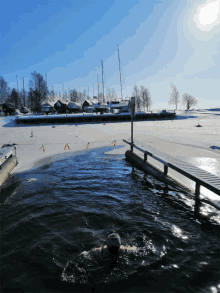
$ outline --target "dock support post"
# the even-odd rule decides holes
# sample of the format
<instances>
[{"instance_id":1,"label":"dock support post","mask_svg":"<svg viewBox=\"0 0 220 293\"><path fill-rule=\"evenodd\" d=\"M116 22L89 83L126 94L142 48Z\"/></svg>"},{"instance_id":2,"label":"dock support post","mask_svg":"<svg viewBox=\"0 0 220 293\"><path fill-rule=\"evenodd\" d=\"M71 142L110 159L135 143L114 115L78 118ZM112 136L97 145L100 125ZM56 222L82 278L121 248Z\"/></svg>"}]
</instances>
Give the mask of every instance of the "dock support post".
<instances>
[{"instance_id":1,"label":"dock support post","mask_svg":"<svg viewBox=\"0 0 220 293\"><path fill-rule=\"evenodd\" d=\"M148 161L147 160L147 152L145 152L144 155L144 162Z\"/></svg>"},{"instance_id":2,"label":"dock support post","mask_svg":"<svg viewBox=\"0 0 220 293\"><path fill-rule=\"evenodd\" d=\"M134 109L132 109L131 118L131 150L130 148L131 152L133 152L133 121L134 113Z\"/></svg>"},{"instance_id":3,"label":"dock support post","mask_svg":"<svg viewBox=\"0 0 220 293\"><path fill-rule=\"evenodd\" d=\"M164 176L166 176L168 172L168 166L166 165L164 165Z\"/></svg>"},{"instance_id":4,"label":"dock support post","mask_svg":"<svg viewBox=\"0 0 220 293\"><path fill-rule=\"evenodd\" d=\"M197 216L199 212L200 202L200 183L196 182L195 195L195 216Z\"/></svg>"},{"instance_id":5,"label":"dock support post","mask_svg":"<svg viewBox=\"0 0 220 293\"><path fill-rule=\"evenodd\" d=\"M135 103L135 97L131 97L131 104L130 102L131 106L130 104L131 108L131 146L130 151L133 152L133 121L134 117Z\"/></svg>"},{"instance_id":6,"label":"dock support post","mask_svg":"<svg viewBox=\"0 0 220 293\"><path fill-rule=\"evenodd\" d=\"M200 185L197 181L196 183L196 187L195 194L197 200L199 200L200 196Z\"/></svg>"}]
</instances>

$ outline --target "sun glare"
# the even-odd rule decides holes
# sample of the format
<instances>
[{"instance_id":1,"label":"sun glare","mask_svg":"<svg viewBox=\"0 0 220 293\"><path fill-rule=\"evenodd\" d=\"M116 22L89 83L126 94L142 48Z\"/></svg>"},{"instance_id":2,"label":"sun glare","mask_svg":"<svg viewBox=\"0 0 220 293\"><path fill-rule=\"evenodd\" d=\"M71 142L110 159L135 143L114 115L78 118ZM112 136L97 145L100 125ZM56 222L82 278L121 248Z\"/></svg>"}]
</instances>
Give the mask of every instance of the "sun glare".
<instances>
[{"instance_id":1,"label":"sun glare","mask_svg":"<svg viewBox=\"0 0 220 293\"><path fill-rule=\"evenodd\" d=\"M220 24L220 0L208 0L203 4L198 6L196 14L194 16L194 20L198 28L203 31L209 31L217 25Z\"/></svg>"}]
</instances>

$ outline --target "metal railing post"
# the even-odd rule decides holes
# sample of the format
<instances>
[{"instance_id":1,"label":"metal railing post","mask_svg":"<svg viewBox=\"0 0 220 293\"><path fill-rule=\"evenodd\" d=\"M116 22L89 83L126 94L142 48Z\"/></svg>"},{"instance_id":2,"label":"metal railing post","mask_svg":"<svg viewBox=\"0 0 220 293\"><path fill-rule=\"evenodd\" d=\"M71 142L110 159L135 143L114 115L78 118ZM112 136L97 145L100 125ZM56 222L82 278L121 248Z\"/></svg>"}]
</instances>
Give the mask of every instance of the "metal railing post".
<instances>
[{"instance_id":1,"label":"metal railing post","mask_svg":"<svg viewBox=\"0 0 220 293\"><path fill-rule=\"evenodd\" d=\"M133 123L134 113L134 109L132 109L131 116L131 152L133 152Z\"/></svg>"},{"instance_id":2,"label":"metal railing post","mask_svg":"<svg viewBox=\"0 0 220 293\"><path fill-rule=\"evenodd\" d=\"M168 166L166 165L164 165L164 176L166 176L168 172Z\"/></svg>"},{"instance_id":3,"label":"metal railing post","mask_svg":"<svg viewBox=\"0 0 220 293\"><path fill-rule=\"evenodd\" d=\"M133 152L133 142L134 144L133 139L133 122L134 118L135 102L135 97L131 97L130 107L131 109L131 146L130 151Z\"/></svg>"},{"instance_id":4,"label":"metal railing post","mask_svg":"<svg viewBox=\"0 0 220 293\"><path fill-rule=\"evenodd\" d=\"M196 183L195 194L195 215L198 215L200 206L200 185L197 181Z\"/></svg>"}]
</instances>

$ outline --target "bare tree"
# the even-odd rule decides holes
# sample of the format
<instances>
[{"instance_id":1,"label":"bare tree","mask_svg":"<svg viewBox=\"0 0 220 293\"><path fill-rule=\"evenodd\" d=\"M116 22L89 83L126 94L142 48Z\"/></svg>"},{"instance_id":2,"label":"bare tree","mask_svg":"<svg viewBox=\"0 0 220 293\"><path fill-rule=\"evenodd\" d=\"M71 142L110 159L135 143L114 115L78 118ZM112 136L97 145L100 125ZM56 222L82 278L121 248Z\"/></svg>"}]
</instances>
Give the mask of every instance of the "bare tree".
<instances>
[{"instance_id":1,"label":"bare tree","mask_svg":"<svg viewBox=\"0 0 220 293\"><path fill-rule=\"evenodd\" d=\"M78 94L76 89L72 89L74 90L70 90L69 94L70 96L70 100L73 102L78 103L79 101L79 99Z\"/></svg>"},{"instance_id":2,"label":"bare tree","mask_svg":"<svg viewBox=\"0 0 220 293\"><path fill-rule=\"evenodd\" d=\"M84 92L82 94L82 102L84 102L87 98L86 90L84 90Z\"/></svg>"},{"instance_id":3,"label":"bare tree","mask_svg":"<svg viewBox=\"0 0 220 293\"><path fill-rule=\"evenodd\" d=\"M136 97L135 98L135 102L137 111L140 111L142 105L142 101L140 93L140 91L137 86L138 85L134 85L134 89L132 93L132 96Z\"/></svg>"},{"instance_id":4,"label":"bare tree","mask_svg":"<svg viewBox=\"0 0 220 293\"><path fill-rule=\"evenodd\" d=\"M77 100L75 100L75 102L82 103L86 100L86 92L84 89L84 92L79 91L78 93L77 91Z\"/></svg>"},{"instance_id":5,"label":"bare tree","mask_svg":"<svg viewBox=\"0 0 220 293\"><path fill-rule=\"evenodd\" d=\"M46 100L48 91L47 89L46 82L41 74L34 71L34 72L31 73L30 88L29 87L28 101L29 99L28 103L31 107L32 111L37 112L39 112L41 109L41 103Z\"/></svg>"},{"instance_id":6,"label":"bare tree","mask_svg":"<svg viewBox=\"0 0 220 293\"><path fill-rule=\"evenodd\" d=\"M21 101L20 100L19 94L15 88L13 88L7 100L8 102L14 105L15 109L18 109Z\"/></svg>"},{"instance_id":7,"label":"bare tree","mask_svg":"<svg viewBox=\"0 0 220 293\"><path fill-rule=\"evenodd\" d=\"M28 93L25 89L23 90L23 89L18 92L19 100L19 107L26 106L27 106L26 104L26 100L28 96Z\"/></svg>"},{"instance_id":8,"label":"bare tree","mask_svg":"<svg viewBox=\"0 0 220 293\"><path fill-rule=\"evenodd\" d=\"M171 84L171 88L173 89L171 94L169 95L171 96L169 102L168 102L171 106L171 104L175 104L176 106L176 111L177 109L177 104L180 103L179 94L179 93L176 86L173 84Z\"/></svg>"},{"instance_id":9,"label":"bare tree","mask_svg":"<svg viewBox=\"0 0 220 293\"><path fill-rule=\"evenodd\" d=\"M145 86L141 86L140 93L141 99L143 103L143 107L146 108L147 106L147 111L149 111L150 107L151 107L152 103L151 97L149 89L144 87Z\"/></svg>"},{"instance_id":10,"label":"bare tree","mask_svg":"<svg viewBox=\"0 0 220 293\"><path fill-rule=\"evenodd\" d=\"M4 103L4 101L5 103L10 93L10 89L7 84L7 83L3 77L1 75L0 78L0 101Z\"/></svg>"},{"instance_id":11,"label":"bare tree","mask_svg":"<svg viewBox=\"0 0 220 293\"><path fill-rule=\"evenodd\" d=\"M53 88L49 93L48 100L48 101L53 102L55 101L55 93Z\"/></svg>"},{"instance_id":12,"label":"bare tree","mask_svg":"<svg viewBox=\"0 0 220 293\"><path fill-rule=\"evenodd\" d=\"M75 99L75 103L76 101L79 102L82 100L82 95L81 91L78 91L77 94L77 99Z\"/></svg>"},{"instance_id":13,"label":"bare tree","mask_svg":"<svg viewBox=\"0 0 220 293\"><path fill-rule=\"evenodd\" d=\"M182 97L182 104L186 106L187 110L188 110L193 106L195 106L198 102L198 100L193 96L186 93L184 93Z\"/></svg>"}]
</instances>

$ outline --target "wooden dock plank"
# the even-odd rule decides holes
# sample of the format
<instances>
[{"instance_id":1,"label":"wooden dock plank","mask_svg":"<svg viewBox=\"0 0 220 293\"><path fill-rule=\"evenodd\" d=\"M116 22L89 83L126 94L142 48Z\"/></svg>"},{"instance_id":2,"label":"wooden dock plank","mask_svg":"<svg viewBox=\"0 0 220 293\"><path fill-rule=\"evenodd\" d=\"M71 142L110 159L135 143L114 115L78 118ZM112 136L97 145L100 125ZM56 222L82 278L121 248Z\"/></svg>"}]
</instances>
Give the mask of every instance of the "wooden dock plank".
<instances>
[{"instance_id":1,"label":"wooden dock plank","mask_svg":"<svg viewBox=\"0 0 220 293\"><path fill-rule=\"evenodd\" d=\"M199 168L179 159L172 156L151 146L141 143L136 140L134 140L134 144L133 146L138 149L144 153L146 153L160 162L176 171L190 179L196 182L197 185L201 185L207 188L217 194L220 195L220 177L219 177ZM127 143L131 145L131 143L127 141L123 140Z\"/></svg>"}]
</instances>

